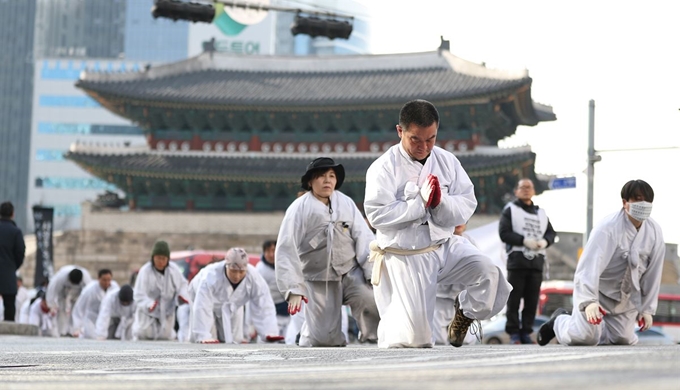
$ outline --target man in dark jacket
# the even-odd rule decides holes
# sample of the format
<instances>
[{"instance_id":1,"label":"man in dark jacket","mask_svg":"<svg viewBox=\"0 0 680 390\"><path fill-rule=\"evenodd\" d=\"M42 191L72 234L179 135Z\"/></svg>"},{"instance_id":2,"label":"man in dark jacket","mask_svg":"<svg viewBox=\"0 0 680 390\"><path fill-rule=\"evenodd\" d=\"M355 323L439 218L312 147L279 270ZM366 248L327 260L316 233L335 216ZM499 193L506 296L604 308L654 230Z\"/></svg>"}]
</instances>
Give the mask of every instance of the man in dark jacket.
<instances>
[{"instance_id":1,"label":"man in dark jacket","mask_svg":"<svg viewBox=\"0 0 680 390\"><path fill-rule=\"evenodd\" d=\"M507 204L502 213L499 225L499 234L502 241L506 244L508 277L508 281L513 287L507 302L507 315L506 332L510 335L512 344L534 344L530 336L532 332L539 298L545 260L545 248L554 243L555 232L544 210L533 203L532 198L535 194L533 182L529 179L524 178L519 181L515 189L516 200ZM521 325L519 319L519 306L522 299L524 300Z\"/></svg>"},{"instance_id":2,"label":"man in dark jacket","mask_svg":"<svg viewBox=\"0 0 680 390\"><path fill-rule=\"evenodd\" d=\"M17 290L16 270L23 264L25 253L25 244L21 230L17 227L14 221L14 208L11 202L5 202L0 205L0 294L2 297L4 305L4 321L14 321L16 312L15 301Z\"/></svg>"}]
</instances>

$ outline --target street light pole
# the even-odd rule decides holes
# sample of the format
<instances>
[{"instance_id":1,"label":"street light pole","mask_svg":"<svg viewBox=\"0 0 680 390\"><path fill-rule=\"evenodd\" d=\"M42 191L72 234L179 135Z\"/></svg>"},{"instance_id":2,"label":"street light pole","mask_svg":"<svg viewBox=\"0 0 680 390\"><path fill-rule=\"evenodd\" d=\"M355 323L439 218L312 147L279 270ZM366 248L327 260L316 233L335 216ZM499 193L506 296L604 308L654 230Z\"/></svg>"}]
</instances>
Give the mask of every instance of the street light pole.
<instances>
[{"instance_id":1,"label":"street light pole","mask_svg":"<svg viewBox=\"0 0 680 390\"><path fill-rule=\"evenodd\" d=\"M585 247L593 226L593 209L594 187L594 163L601 161L601 156L597 154L594 145L594 125L595 105L595 101L591 99L589 102L589 117L588 140L588 156L587 177L588 181L587 186L587 208L586 229L583 242Z\"/></svg>"}]
</instances>

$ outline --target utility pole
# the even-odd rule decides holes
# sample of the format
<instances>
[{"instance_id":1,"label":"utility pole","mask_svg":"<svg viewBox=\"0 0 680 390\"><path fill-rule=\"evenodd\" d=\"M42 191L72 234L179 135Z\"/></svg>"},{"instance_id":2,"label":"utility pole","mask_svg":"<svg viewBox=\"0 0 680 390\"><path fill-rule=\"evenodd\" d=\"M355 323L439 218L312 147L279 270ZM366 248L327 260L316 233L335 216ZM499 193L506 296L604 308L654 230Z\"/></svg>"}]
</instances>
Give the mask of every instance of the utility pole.
<instances>
[{"instance_id":1,"label":"utility pole","mask_svg":"<svg viewBox=\"0 0 680 390\"><path fill-rule=\"evenodd\" d=\"M583 246L587 243L589 236L593 226L593 209L594 187L594 164L602 159L600 155L596 153L594 146L594 125L595 105L595 101L591 99L589 102L589 116L588 139L588 155L587 178L587 207L586 230L584 235Z\"/></svg>"},{"instance_id":2,"label":"utility pole","mask_svg":"<svg viewBox=\"0 0 680 390\"><path fill-rule=\"evenodd\" d=\"M589 102L589 117L588 140L588 149L587 186L587 208L586 229L584 234L583 245L585 247L593 227L594 172L594 163L602 161L602 157L599 153L616 152L647 151L654 150L671 150L680 149L680 147L675 146L665 147L640 148L614 149L596 150L594 146L594 127L595 101L591 99Z\"/></svg>"}]
</instances>

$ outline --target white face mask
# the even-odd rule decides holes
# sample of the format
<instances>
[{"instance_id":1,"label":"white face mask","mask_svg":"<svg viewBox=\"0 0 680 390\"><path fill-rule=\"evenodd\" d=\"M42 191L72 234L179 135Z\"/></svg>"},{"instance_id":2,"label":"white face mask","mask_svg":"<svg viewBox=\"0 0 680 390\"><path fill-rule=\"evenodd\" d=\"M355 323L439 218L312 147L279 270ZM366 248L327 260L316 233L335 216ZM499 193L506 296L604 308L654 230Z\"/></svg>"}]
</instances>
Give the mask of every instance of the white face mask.
<instances>
[{"instance_id":1,"label":"white face mask","mask_svg":"<svg viewBox=\"0 0 680 390\"><path fill-rule=\"evenodd\" d=\"M638 221L642 222L646 220L650 216L652 209L652 203L645 201L641 201L637 202L629 203L629 207L628 214L633 218Z\"/></svg>"}]
</instances>

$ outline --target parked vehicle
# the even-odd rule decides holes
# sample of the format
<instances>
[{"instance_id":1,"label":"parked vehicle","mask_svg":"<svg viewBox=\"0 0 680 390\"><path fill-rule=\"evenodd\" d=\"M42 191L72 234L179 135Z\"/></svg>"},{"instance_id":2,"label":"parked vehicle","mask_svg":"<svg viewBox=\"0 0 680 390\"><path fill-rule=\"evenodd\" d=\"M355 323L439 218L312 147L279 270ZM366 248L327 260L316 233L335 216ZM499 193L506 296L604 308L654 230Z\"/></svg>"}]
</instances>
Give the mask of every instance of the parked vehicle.
<instances>
[{"instance_id":1,"label":"parked vehicle","mask_svg":"<svg viewBox=\"0 0 680 390\"><path fill-rule=\"evenodd\" d=\"M203 268L209 264L224 260L227 252L225 251L215 251L194 250L190 251L185 251L171 252L170 259L181 269L183 274L187 279L189 281ZM259 262L260 258L259 255L249 254L249 263L254 266Z\"/></svg>"},{"instance_id":2,"label":"parked vehicle","mask_svg":"<svg viewBox=\"0 0 680 390\"><path fill-rule=\"evenodd\" d=\"M488 321L482 321L482 327L483 333L482 344L510 344L510 336L505 331L507 319L505 315L499 315ZM534 341L538 330L542 324L546 322L549 318L541 315L535 317L533 328L532 326L533 332L531 336Z\"/></svg>"}]
</instances>

